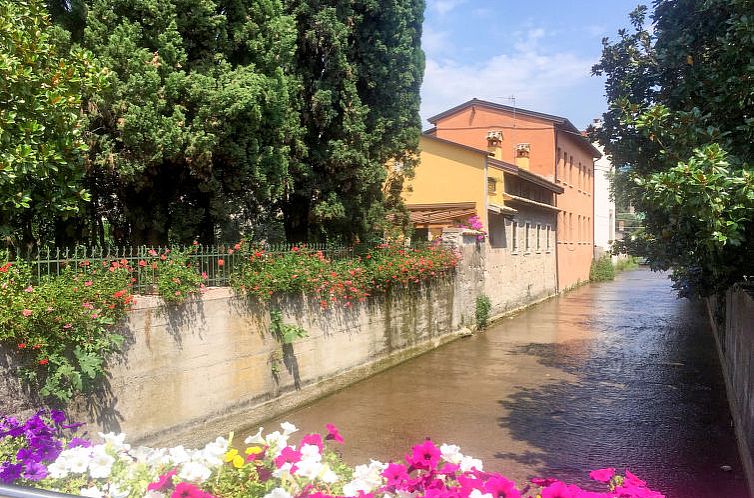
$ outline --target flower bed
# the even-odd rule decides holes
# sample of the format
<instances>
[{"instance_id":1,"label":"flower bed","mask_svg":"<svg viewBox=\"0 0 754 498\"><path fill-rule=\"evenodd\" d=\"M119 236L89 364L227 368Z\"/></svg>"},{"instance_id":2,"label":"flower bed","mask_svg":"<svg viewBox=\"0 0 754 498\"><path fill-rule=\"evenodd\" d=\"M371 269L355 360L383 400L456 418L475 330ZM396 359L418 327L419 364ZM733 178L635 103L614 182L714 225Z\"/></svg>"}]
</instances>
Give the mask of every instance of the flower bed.
<instances>
[{"instance_id":1,"label":"flower bed","mask_svg":"<svg viewBox=\"0 0 754 498\"><path fill-rule=\"evenodd\" d=\"M645 482L627 470L624 475L617 475L614 469L597 469L589 474L603 490L590 491L549 478L535 478L520 487L499 473L485 472L481 461L462 454L457 446L445 444L438 446L429 440L413 447L403 462L384 463L373 460L368 464L351 467L343 463L328 444L342 444L344 440L335 426L327 425L327 434L307 434L294 443L291 436L298 430L292 424L283 423L280 430L265 435L262 430L245 440L246 447L241 451L232 446L232 439L218 438L201 449L132 447L126 443L124 434L100 434L102 441L98 443L72 436L79 424L65 424L64 413L41 411L24 422L8 417L0 421L0 481L91 497L130 498L230 498L253 497L276 498L323 498L339 496L372 498L376 496L388 498L431 497L456 498L508 498L529 497L552 498L662 498L662 494L649 489Z\"/></svg>"}]
</instances>

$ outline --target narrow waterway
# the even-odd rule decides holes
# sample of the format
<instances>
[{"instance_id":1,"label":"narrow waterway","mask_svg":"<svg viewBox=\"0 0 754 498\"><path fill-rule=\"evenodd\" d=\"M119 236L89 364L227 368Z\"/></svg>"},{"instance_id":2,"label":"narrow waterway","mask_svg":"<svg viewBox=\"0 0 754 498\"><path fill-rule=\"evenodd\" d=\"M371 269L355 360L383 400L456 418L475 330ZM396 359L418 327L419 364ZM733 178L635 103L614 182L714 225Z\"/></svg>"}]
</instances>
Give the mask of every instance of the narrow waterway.
<instances>
[{"instance_id":1,"label":"narrow waterway","mask_svg":"<svg viewBox=\"0 0 754 498\"><path fill-rule=\"evenodd\" d=\"M368 462L370 457L384 460L401 458L411 446L426 438L460 445L463 452L485 460L485 469L501 471L520 482L531 476L550 476L583 483L586 470L604 467L629 468L671 498L746 497L745 483L739 459L714 342L700 304L676 299L666 275L639 270L622 273L614 282L586 286L502 321L482 333L451 343L263 425L270 429L282 420L292 421L304 431L322 431L325 423L336 423L346 439L342 455L351 464Z\"/></svg>"}]
</instances>

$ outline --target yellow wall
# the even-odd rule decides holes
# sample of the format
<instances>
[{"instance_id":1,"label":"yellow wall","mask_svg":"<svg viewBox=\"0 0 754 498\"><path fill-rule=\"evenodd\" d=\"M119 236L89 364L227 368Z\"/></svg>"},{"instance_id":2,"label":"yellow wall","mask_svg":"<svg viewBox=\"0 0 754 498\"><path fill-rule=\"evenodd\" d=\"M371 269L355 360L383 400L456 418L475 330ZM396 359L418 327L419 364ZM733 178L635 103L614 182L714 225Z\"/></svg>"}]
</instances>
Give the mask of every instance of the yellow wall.
<instances>
[{"instance_id":1,"label":"yellow wall","mask_svg":"<svg viewBox=\"0 0 754 498\"><path fill-rule=\"evenodd\" d=\"M496 181L496 189L494 193L488 193L489 204L494 204L498 206L504 206L504 200L503 196L504 190L504 174L502 170L495 168L491 167L488 168L487 177L490 178L494 178Z\"/></svg>"},{"instance_id":2,"label":"yellow wall","mask_svg":"<svg viewBox=\"0 0 754 498\"><path fill-rule=\"evenodd\" d=\"M435 204L442 203L475 202L477 214L487 228L487 217L485 201L485 194L487 190L487 181L484 174L486 159L484 152L477 153L461 146L439 141L423 135L420 139L420 163L416 166L414 178L406 182L403 194L406 204ZM502 190L502 180L497 187Z\"/></svg>"}]
</instances>

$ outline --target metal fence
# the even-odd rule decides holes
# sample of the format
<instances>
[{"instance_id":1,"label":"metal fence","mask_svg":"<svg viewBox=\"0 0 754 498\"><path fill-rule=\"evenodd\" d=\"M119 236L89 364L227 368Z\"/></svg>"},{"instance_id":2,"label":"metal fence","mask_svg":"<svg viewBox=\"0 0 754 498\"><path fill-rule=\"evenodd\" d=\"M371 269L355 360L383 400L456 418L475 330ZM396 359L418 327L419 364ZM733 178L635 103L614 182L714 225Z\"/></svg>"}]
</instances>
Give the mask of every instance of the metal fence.
<instances>
[{"instance_id":1,"label":"metal fence","mask_svg":"<svg viewBox=\"0 0 754 498\"><path fill-rule=\"evenodd\" d=\"M184 257L189 265L203 275L205 285L220 287L229 285L231 272L252 255L262 252L273 255L288 253L295 248L311 251L321 251L327 258L336 260L352 257L355 249L346 246L315 243L301 244L284 243L272 244L244 244L159 246L92 247L60 248L45 248L19 255L14 259L25 261L31 268L38 282L47 277L59 275L65 271L90 272L97 268L105 269L114 266L123 265L132 268L133 292L141 294L154 294L161 260Z\"/></svg>"}]
</instances>

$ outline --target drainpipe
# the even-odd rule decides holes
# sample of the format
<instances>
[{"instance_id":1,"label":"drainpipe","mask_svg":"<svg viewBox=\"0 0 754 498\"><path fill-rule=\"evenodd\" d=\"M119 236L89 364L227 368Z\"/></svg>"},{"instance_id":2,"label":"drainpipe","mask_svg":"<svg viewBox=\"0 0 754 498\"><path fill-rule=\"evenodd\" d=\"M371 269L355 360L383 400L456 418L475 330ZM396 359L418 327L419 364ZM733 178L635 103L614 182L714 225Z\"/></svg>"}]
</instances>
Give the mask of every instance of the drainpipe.
<instances>
[{"instance_id":1,"label":"drainpipe","mask_svg":"<svg viewBox=\"0 0 754 498\"><path fill-rule=\"evenodd\" d=\"M559 237L558 235L561 229L559 221L560 217L559 215L560 211L556 211L555 217L556 221L555 226L555 275L556 293L560 293L559 266L559 254L560 250ZM557 128L553 125L555 144L554 150L557 154L558 148L558 135ZM557 185L558 177L558 163L561 157L557 157L554 167L555 172L554 177L555 182ZM558 207L558 194L554 194L555 199L554 200L555 206Z\"/></svg>"}]
</instances>

